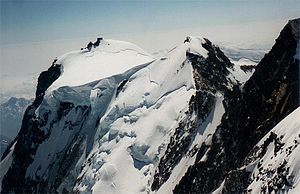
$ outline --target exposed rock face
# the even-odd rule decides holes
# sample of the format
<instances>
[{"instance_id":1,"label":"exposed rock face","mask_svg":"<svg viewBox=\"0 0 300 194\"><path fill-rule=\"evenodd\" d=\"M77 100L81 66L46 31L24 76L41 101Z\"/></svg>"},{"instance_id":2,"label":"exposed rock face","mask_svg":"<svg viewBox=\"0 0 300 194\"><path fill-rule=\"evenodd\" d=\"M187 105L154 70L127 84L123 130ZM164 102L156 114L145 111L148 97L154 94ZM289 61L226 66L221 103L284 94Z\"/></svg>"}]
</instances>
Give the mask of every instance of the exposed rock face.
<instances>
[{"instance_id":1,"label":"exposed rock face","mask_svg":"<svg viewBox=\"0 0 300 194\"><path fill-rule=\"evenodd\" d=\"M155 192L170 193L174 188L174 193L210 193L219 188L222 193L240 193L252 191L251 183L260 182L262 192L269 192L292 187L294 181L287 173L289 169L289 159L281 159L278 165L270 170L263 162L267 153L273 152L272 158L283 155L287 158L297 151L300 138L291 136L288 143L280 128L272 130L275 125L299 106L299 58L295 57L299 39L299 20L293 20L284 28L272 49L257 66L254 75L243 85L233 76L234 66L219 48L206 39L190 37L180 46L164 57L153 62L145 59L145 63L133 67L124 73L87 82L74 86L63 84L50 91L54 82L62 75L65 60L54 61L51 67L39 76L35 100L27 109L24 115L21 129L11 148L3 156L4 161L10 155L12 161L2 181L1 193L62 193L121 192L129 186L127 192L136 193L140 192L145 193ZM95 56L101 52L110 53L114 62L114 54L129 50L131 54L136 49L128 48L118 50L118 44L98 38L95 43L90 42L86 49L80 52L81 63L92 56L87 50L95 51ZM122 55L123 60L146 54L138 49L134 55ZM70 55L76 63L78 55ZM251 166L259 170L252 174Z\"/></svg>"},{"instance_id":2,"label":"exposed rock face","mask_svg":"<svg viewBox=\"0 0 300 194\"><path fill-rule=\"evenodd\" d=\"M86 49L88 49L88 51L92 51L91 50L93 46L94 48L99 46L101 41L104 39L102 38L97 38L96 42L94 42L94 43L90 41L87 46ZM83 48L80 49L83 50Z\"/></svg>"},{"instance_id":3,"label":"exposed rock face","mask_svg":"<svg viewBox=\"0 0 300 194\"><path fill-rule=\"evenodd\" d=\"M98 124L116 93L120 92L130 77L139 70L146 67L154 59L141 49L133 44L119 41L109 40L105 42L105 46L100 44L102 38L98 38L94 45L93 53L99 52L101 54L108 52L110 56L99 57L95 59L89 60L85 63L89 65L95 62L113 64L116 66L126 63L123 67L126 71L119 70L111 71L116 73L106 78L99 74L100 78L90 79L74 86L64 83L59 87L54 89L49 87L55 82L65 76L68 70L66 61L70 62L73 69L74 63L79 62L75 59L81 58L84 63L86 59L91 59L90 53L86 51L76 51L75 56L71 54L66 56L59 57L48 70L41 73L38 79L35 101L27 108L24 115L21 129L18 135L2 158L1 165L4 164L0 176L2 193L43 193L72 192L74 185L81 170L81 163L84 162L94 143L94 139ZM124 60L120 61L112 57L120 55ZM97 71L102 70L101 67L94 65ZM103 50L95 47L102 46ZM73 75L81 72L77 71ZM138 57L136 61L134 57ZM71 62L66 59L71 59Z\"/></svg>"},{"instance_id":4,"label":"exposed rock face","mask_svg":"<svg viewBox=\"0 0 300 194\"><path fill-rule=\"evenodd\" d=\"M13 142L17 142L15 146L14 157L14 162L4 177L2 184L2 193L7 193L12 191L16 193L21 193L26 192L30 193L32 191L28 183L26 183L25 174L27 169L29 165L34 159L30 156L35 154L38 146L46 137L45 132L39 129L41 124L39 120L36 120L35 111L42 101L44 97L45 93L47 89L59 76L61 72L60 65L55 63L55 60L52 65L48 70L41 73L38 79L38 81L36 93L36 97L33 103L25 111L23 119L21 128L19 134ZM9 150L6 150L2 157L3 158L7 155Z\"/></svg>"},{"instance_id":5,"label":"exposed rock face","mask_svg":"<svg viewBox=\"0 0 300 194\"><path fill-rule=\"evenodd\" d=\"M156 172L154 176L154 180L152 186L152 190L158 190L162 184L164 184L170 176L174 168L180 161L184 157L193 157L196 153L197 146L191 149L192 143L195 139L197 133L203 134L203 131L199 131L200 126L205 122L210 113L213 109L215 104L217 92L224 94L229 90L233 82L226 77L229 73L227 68L231 68L233 65L218 47L212 44L209 40L205 39L206 42L201 45L208 51L208 57L204 58L203 56L194 54L189 52L186 53L188 61L190 62L193 68L193 73L197 92L191 99L189 103L189 109L184 118L176 129L174 134L170 139L166 152L161 159Z\"/></svg>"},{"instance_id":6,"label":"exposed rock face","mask_svg":"<svg viewBox=\"0 0 300 194\"><path fill-rule=\"evenodd\" d=\"M244 72L251 72L255 69L256 65L242 65L241 68Z\"/></svg>"},{"instance_id":7,"label":"exposed rock face","mask_svg":"<svg viewBox=\"0 0 300 194\"><path fill-rule=\"evenodd\" d=\"M13 143L17 142L14 148L13 157L13 162L4 177L2 183L2 193L14 192L17 193L56 193L65 180L74 184L77 178L76 173L80 173L80 168L75 167L80 161L81 157L85 157L90 148L93 144L95 132L98 123L105 112L117 90L122 88L128 77L143 67L148 64L138 66L121 75L116 75L100 81L96 81L82 86L68 87L69 86L61 87L45 97L45 92L52 83L59 77L61 69L60 65L55 63L46 71L41 73L37 87L36 98L32 105L29 106L24 115L22 127L17 137ZM59 192L71 192L74 185L63 185ZM28 175L28 171L33 172ZM71 190L66 190L66 187ZM7 152L3 158L8 154Z\"/></svg>"},{"instance_id":8,"label":"exposed rock face","mask_svg":"<svg viewBox=\"0 0 300 194\"><path fill-rule=\"evenodd\" d=\"M299 106L299 59L295 58L297 47L299 44L299 19L289 22L282 31L271 51L264 57L258 65L252 77L246 83L243 88L237 86L230 92L226 94L227 98L225 105L226 112L223 117L221 125L216 129L216 133L213 136L212 143L206 155L206 160L200 160L203 156L199 151L195 163L187 172L175 189L174 193L210 193L217 189L225 179L223 193L243 193L247 187L250 173L243 170L237 170L247 163L247 156L262 137L268 132L281 120ZM205 145L200 146L205 148Z\"/></svg>"}]
</instances>

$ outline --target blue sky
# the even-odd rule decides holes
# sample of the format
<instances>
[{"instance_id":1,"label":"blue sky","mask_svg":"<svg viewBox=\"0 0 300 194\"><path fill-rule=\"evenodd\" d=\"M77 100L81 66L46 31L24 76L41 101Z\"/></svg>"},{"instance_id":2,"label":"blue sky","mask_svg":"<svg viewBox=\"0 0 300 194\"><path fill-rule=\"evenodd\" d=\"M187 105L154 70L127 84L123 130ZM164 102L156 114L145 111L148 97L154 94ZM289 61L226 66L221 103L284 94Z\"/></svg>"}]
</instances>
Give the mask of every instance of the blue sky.
<instances>
[{"instance_id":1,"label":"blue sky","mask_svg":"<svg viewBox=\"0 0 300 194\"><path fill-rule=\"evenodd\" d=\"M249 1L245 0L227 1L208 0L196 1L77 1L71 0L67 1L43 0L38 1L28 0L13 0L5 1L1 0L1 44L12 44L26 42L34 42L96 36L108 36L118 34L142 33L147 32L164 31L203 26L223 25L250 22L299 17L300 5L299 0L253 0Z\"/></svg>"}]
</instances>

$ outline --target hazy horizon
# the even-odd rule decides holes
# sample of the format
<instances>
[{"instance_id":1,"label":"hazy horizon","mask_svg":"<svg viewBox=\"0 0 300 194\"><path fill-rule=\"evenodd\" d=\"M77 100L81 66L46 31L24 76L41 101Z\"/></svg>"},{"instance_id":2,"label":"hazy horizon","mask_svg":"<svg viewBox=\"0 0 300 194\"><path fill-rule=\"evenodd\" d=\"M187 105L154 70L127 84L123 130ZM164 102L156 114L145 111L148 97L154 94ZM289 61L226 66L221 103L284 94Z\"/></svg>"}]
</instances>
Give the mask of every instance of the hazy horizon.
<instances>
[{"instance_id":1,"label":"hazy horizon","mask_svg":"<svg viewBox=\"0 0 300 194\"><path fill-rule=\"evenodd\" d=\"M164 49L171 48L179 44L189 35L206 37L215 43L226 43L237 46L257 46L269 49L285 24L291 19L299 17L299 0L275 1L268 0L262 1L201 1L197 2L191 1L186 2L180 1L95 1L21 1L13 0L11 1L1 1L1 27L0 40L1 62L1 92L15 84L22 82L26 79L30 79L49 67L54 58L72 50L77 50L86 45L89 41L93 41L98 37L128 41L136 44L150 53Z\"/></svg>"}]
</instances>

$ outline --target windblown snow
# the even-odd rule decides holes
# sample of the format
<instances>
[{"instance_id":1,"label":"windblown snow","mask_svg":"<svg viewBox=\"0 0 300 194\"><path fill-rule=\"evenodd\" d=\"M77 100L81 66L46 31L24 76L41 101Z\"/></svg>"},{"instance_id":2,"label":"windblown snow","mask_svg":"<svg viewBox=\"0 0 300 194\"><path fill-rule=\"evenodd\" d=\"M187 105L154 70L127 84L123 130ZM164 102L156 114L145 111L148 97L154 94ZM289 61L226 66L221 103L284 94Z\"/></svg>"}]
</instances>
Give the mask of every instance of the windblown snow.
<instances>
[{"instance_id":1,"label":"windblown snow","mask_svg":"<svg viewBox=\"0 0 300 194\"><path fill-rule=\"evenodd\" d=\"M10 151L8 155L1 161L0 166L0 190L2 186L2 181L6 172L7 172L13 160L13 153L14 147L16 143L16 141L10 149Z\"/></svg>"},{"instance_id":2,"label":"windblown snow","mask_svg":"<svg viewBox=\"0 0 300 194\"><path fill-rule=\"evenodd\" d=\"M41 123L41 128L47 137L39 146L26 172L26 178L33 180L43 180L53 184L56 175L60 173L61 164L66 160L70 161L70 170L64 177L56 191L61 193L66 190L70 192L95 193L120 193L124 194L141 193L150 193L153 175L162 155L180 121L185 115L189 107L189 101L196 92L193 68L186 56L187 52L208 58L208 51L202 47L203 38L191 37L190 41L176 47L163 56L155 60L152 56L133 44L125 42L105 39L100 42L99 46L71 52L57 58L56 64L61 64L61 75L48 89L42 103L35 112ZM200 127L202 132L198 134L192 144L191 148L204 142L210 146L211 136L220 122L225 111L222 102L224 98L221 93L216 93L214 107ZM195 158L182 158L175 168L169 179L158 192L170 192L184 174L188 167L195 162ZM244 83L250 76L240 69L238 62L230 72L229 77ZM12 152L2 162L9 163ZM239 62L252 63L244 60Z\"/></svg>"},{"instance_id":3,"label":"windblown snow","mask_svg":"<svg viewBox=\"0 0 300 194\"><path fill-rule=\"evenodd\" d=\"M178 121L187 109L190 98L195 92L192 67L186 59L186 51L189 50L196 53L202 53L205 57L207 53L201 46L201 39L194 38L195 42L191 44L183 44L168 53L165 57L154 62L132 75L120 93L116 98L105 115L100 121L97 132L93 151L89 155L90 164L86 163L84 168L80 176L81 182L75 186L75 190L83 192L102 193L145 193L150 192L151 179L163 149L169 140L170 136L178 125Z\"/></svg>"},{"instance_id":4,"label":"windblown snow","mask_svg":"<svg viewBox=\"0 0 300 194\"><path fill-rule=\"evenodd\" d=\"M48 90L53 90L63 86L78 86L107 77L121 73L135 66L153 61L154 59L152 56L137 46L131 43L120 41L106 39L101 41L98 47L94 47L89 51L88 49L84 49L79 51L74 51L57 58L56 64L62 64L62 74L52 85Z\"/></svg>"},{"instance_id":5,"label":"windblown snow","mask_svg":"<svg viewBox=\"0 0 300 194\"><path fill-rule=\"evenodd\" d=\"M41 129L47 134L47 138L40 144L26 173L26 177L36 180L46 180L50 183L54 181L54 174L60 173L61 164L66 158L77 161L62 181L57 191L61 193L64 189L90 193L145 193L150 191L151 179L155 168L164 149L180 120L187 110L190 98L195 92L195 86L193 76L193 69L186 57L186 51L207 57L207 51L200 45L204 40L194 37L191 42L179 46L170 51L162 58L155 60L148 54L133 44L111 40L102 40L99 46L69 53L59 57L55 63L62 65L62 74L49 88L41 104L35 112L42 122ZM73 147L80 145L77 151L73 154ZM75 186L73 185L75 180L79 180Z\"/></svg>"},{"instance_id":6,"label":"windblown snow","mask_svg":"<svg viewBox=\"0 0 300 194\"><path fill-rule=\"evenodd\" d=\"M289 192L290 193L300 193L300 145L300 107L299 107L285 118L272 129L257 145L260 149L258 154L264 151L266 152L263 156L246 167L252 173L251 177L253 177L252 183L248 186L247 190L251 191L251 193L258 193L265 192L280 191L283 193ZM270 136L274 136L273 141L268 144L266 144L270 138ZM289 186L281 187L287 182ZM265 148L266 150L262 150Z\"/></svg>"},{"instance_id":7,"label":"windblown snow","mask_svg":"<svg viewBox=\"0 0 300 194\"><path fill-rule=\"evenodd\" d=\"M210 113L209 115L199 128L198 131L199 131L196 136L190 147L190 151L196 147L199 147L204 141L207 145L211 145L212 134L214 134L216 128L221 122L222 117L225 112L225 110L222 103L223 101L223 97L220 93L216 95L216 100L214 108ZM161 187L156 193L160 194L172 193L173 190L187 171L188 168L195 163L196 158L196 154L192 157L184 156L179 163L174 169L169 179ZM202 160L205 160L206 155L204 155Z\"/></svg>"}]
</instances>

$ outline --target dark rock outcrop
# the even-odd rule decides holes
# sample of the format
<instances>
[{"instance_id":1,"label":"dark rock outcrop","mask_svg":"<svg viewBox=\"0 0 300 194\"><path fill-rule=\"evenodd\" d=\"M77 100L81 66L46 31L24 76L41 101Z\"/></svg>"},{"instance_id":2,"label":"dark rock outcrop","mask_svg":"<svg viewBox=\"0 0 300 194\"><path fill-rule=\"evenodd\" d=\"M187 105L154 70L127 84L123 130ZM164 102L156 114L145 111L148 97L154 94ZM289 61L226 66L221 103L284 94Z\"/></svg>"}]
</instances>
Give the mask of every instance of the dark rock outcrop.
<instances>
[{"instance_id":1,"label":"dark rock outcrop","mask_svg":"<svg viewBox=\"0 0 300 194\"><path fill-rule=\"evenodd\" d=\"M235 85L234 89L226 94L225 109L226 111L222 119L222 123L218 126L212 140L212 145L207 153L205 161L201 161L202 155L198 153L195 164L189 168L187 172L175 189L173 193L210 193L219 187L221 183L225 180L223 193L243 193L248 184L249 173L237 169L245 164L248 154L263 136L268 132L281 120L299 106L299 59L295 58L297 47L299 43L299 25L300 19L291 20L286 26L285 26L272 49L265 56L257 66L254 74L246 83L243 88Z\"/></svg>"},{"instance_id":2,"label":"dark rock outcrop","mask_svg":"<svg viewBox=\"0 0 300 194\"><path fill-rule=\"evenodd\" d=\"M175 129L175 133L171 137L165 154L160 160L158 167L154 176L154 180L152 186L152 190L158 190L162 184L166 182L171 174L173 169L180 161L184 157L191 157L198 152L188 152L197 133L203 133L203 131L199 131L199 127L203 124L213 109L216 100L214 95L218 91L225 94L229 89L232 82L225 77L230 73L227 68L231 68L233 65L218 47L212 44L209 40L205 39L205 41L202 45L208 52L208 57L204 58L203 56L197 55L190 52L186 52L187 61L191 62L194 71L193 74L197 90L195 95L190 99L189 105L189 109L186 113L186 116L180 121L179 126ZM196 119L193 119L193 114L197 115ZM205 148L201 148L202 152L206 150ZM196 146L193 150L197 150Z\"/></svg>"},{"instance_id":3,"label":"dark rock outcrop","mask_svg":"<svg viewBox=\"0 0 300 194\"><path fill-rule=\"evenodd\" d=\"M104 39L102 38L97 38L96 42L93 43L94 47L96 47L100 45L100 42Z\"/></svg>"},{"instance_id":4,"label":"dark rock outcrop","mask_svg":"<svg viewBox=\"0 0 300 194\"><path fill-rule=\"evenodd\" d=\"M99 46L101 41L104 39L102 38L97 38L96 42L94 42L94 43L90 41L87 45L86 48L87 49L89 50L87 51L92 51L90 50L94 47L95 48ZM83 50L83 48L80 49Z\"/></svg>"},{"instance_id":5,"label":"dark rock outcrop","mask_svg":"<svg viewBox=\"0 0 300 194\"><path fill-rule=\"evenodd\" d=\"M241 65L240 67L245 73L249 72L253 72L251 71L255 70L256 65Z\"/></svg>"},{"instance_id":6,"label":"dark rock outcrop","mask_svg":"<svg viewBox=\"0 0 300 194\"><path fill-rule=\"evenodd\" d=\"M29 156L36 154L35 153L39 144L43 142L46 137L45 132L40 129L40 122L36 118L35 111L44 99L45 92L52 83L60 76L61 72L61 65L56 63L55 59L51 67L46 71L42 72L39 77L37 87L35 100L26 110L22 121L22 125L19 133L10 146L14 143L17 142L14 149L14 162L11 166L8 171L5 175L2 182L2 193L7 193L11 192L20 193L31 193L32 191L30 188L26 187L25 180L26 180L25 176L27 168L33 160L33 158ZM2 160L8 153L9 147L3 155ZM30 140L30 143L27 142Z\"/></svg>"}]
</instances>

